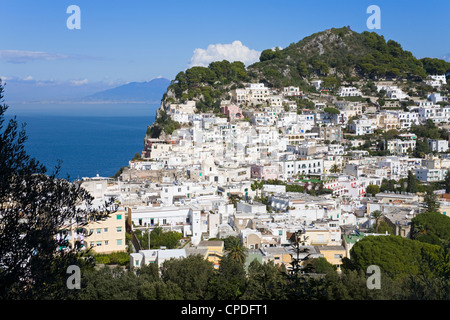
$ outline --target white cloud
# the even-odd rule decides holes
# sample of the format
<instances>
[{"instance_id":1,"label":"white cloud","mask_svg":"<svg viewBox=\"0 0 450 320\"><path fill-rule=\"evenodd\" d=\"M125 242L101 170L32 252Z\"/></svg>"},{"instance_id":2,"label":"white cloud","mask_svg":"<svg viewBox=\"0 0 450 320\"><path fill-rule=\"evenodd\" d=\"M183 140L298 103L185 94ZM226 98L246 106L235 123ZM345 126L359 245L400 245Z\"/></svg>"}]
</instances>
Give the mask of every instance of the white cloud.
<instances>
[{"instance_id":1,"label":"white cloud","mask_svg":"<svg viewBox=\"0 0 450 320\"><path fill-rule=\"evenodd\" d=\"M71 83L73 86L79 86L83 85L88 84L89 80L88 82L88 79L85 79L81 80L72 80Z\"/></svg>"},{"instance_id":2,"label":"white cloud","mask_svg":"<svg viewBox=\"0 0 450 320\"><path fill-rule=\"evenodd\" d=\"M32 76L30 75L28 76L22 80L26 81L29 81L34 80Z\"/></svg>"},{"instance_id":3,"label":"white cloud","mask_svg":"<svg viewBox=\"0 0 450 320\"><path fill-rule=\"evenodd\" d=\"M40 60L44 60L49 61L54 60L67 59L69 56L58 54L53 54L45 52L37 51L33 51L11 50L0 50L0 60L6 61L6 62L19 64L20 63L26 63L31 61Z\"/></svg>"},{"instance_id":4,"label":"white cloud","mask_svg":"<svg viewBox=\"0 0 450 320\"><path fill-rule=\"evenodd\" d=\"M260 52L249 48L241 43L241 42L237 40L230 44L212 44L207 47L207 49L203 49L199 48L195 49L190 61L190 67L197 66L207 66L214 61L218 61L227 60L231 62L236 61L240 61L247 65L251 64L258 61L260 56Z\"/></svg>"}]
</instances>

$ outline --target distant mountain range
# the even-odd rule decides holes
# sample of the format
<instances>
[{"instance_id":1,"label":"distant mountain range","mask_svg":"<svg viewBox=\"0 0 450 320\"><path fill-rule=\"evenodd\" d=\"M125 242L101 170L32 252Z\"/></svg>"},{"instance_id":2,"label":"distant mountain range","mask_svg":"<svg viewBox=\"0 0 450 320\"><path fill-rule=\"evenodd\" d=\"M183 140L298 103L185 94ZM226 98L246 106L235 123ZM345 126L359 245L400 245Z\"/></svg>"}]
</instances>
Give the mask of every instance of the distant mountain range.
<instances>
[{"instance_id":1,"label":"distant mountain range","mask_svg":"<svg viewBox=\"0 0 450 320\"><path fill-rule=\"evenodd\" d=\"M113 88L107 90L101 91L83 98L82 101L91 102L136 102L159 103L170 84L170 80L163 78L157 78L146 82L133 82Z\"/></svg>"}]
</instances>

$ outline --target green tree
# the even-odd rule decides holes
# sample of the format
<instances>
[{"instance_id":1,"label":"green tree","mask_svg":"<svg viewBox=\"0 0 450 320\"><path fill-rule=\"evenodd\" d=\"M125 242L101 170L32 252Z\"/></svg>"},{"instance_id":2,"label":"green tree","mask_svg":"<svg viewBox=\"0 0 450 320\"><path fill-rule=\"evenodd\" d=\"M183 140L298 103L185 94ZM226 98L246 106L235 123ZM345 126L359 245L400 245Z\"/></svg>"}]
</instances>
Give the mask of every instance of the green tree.
<instances>
[{"instance_id":1,"label":"green tree","mask_svg":"<svg viewBox=\"0 0 450 320\"><path fill-rule=\"evenodd\" d=\"M327 261L327 259L323 257L320 257L316 258L312 258L305 262L308 266L308 268L307 268L310 272L322 274L326 274L330 272L336 272L336 267Z\"/></svg>"},{"instance_id":2,"label":"green tree","mask_svg":"<svg viewBox=\"0 0 450 320\"><path fill-rule=\"evenodd\" d=\"M406 191L410 193L416 193L418 192L417 183L417 179L410 169L408 172L407 183L407 187Z\"/></svg>"},{"instance_id":3,"label":"green tree","mask_svg":"<svg viewBox=\"0 0 450 320\"><path fill-rule=\"evenodd\" d=\"M374 196L378 193L380 192L380 187L377 185L368 185L366 188L366 194L372 194L370 195Z\"/></svg>"},{"instance_id":4,"label":"green tree","mask_svg":"<svg viewBox=\"0 0 450 320\"><path fill-rule=\"evenodd\" d=\"M326 77L322 79L324 80L323 81L322 86L331 90L334 90L339 87L340 83L338 79L334 77Z\"/></svg>"},{"instance_id":5,"label":"green tree","mask_svg":"<svg viewBox=\"0 0 450 320\"><path fill-rule=\"evenodd\" d=\"M359 270L365 272L370 265L376 265L380 267L381 271L393 279L417 275L419 271L417 262L421 260L424 255L435 256L441 254L443 249L438 246L397 236L389 235L391 236L367 236L357 242L351 249L350 254L351 258L349 266L346 266L347 269Z\"/></svg>"},{"instance_id":6,"label":"green tree","mask_svg":"<svg viewBox=\"0 0 450 320\"><path fill-rule=\"evenodd\" d=\"M248 249L245 247L240 239L236 237L230 237L224 244L226 255L230 256L233 259L243 264L246 260L247 254Z\"/></svg>"},{"instance_id":7,"label":"green tree","mask_svg":"<svg viewBox=\"0 0 450 320\"><path fill-rule=\"evenodd\" d=\"M240 298L244 294L247 280L246 278L246 274L243 263L237 260L232 255L226 255L221 258L219 270L216 275L212 280L210 286L212 295L208 299L221 300L235 300Z\"/></svg>"},{"instance_id":8,"label":"green tree","mask_svg":"<svg viewBox=\"0 0 450 320\"><path fill-rule=\"evenodd\" d=\"M282 57L281 56L281 52L279 48L274 49L276 50L271 49L267 49L262 51L260 56L260 60L261 62L270 60L278 58Z\"/></svg>"},{"instance_id":9,"label":"green tree","mask_svg":"<svg viewBox=\"0 0 450 320\"><path fill-rule=\"evenodd\" d=\"M424 139L418 139L416 142L416 147L413 152L413 156L416 157L424 158L425 156L426 155L431 153L431 150L428 143L428 139L426 138Z\"/></svg>"},{"instance_id":10,"label":"green tree","mask_svg":"<svg viewBox=\"0 0 450 320\"><path fill-rule=\"evenodd\" d=\"M340 111L338 109L330 107L326 107L325 109L324 107L324 111L327 113L332 114L340 114Z\"/></svg>"},{"instance_id":11,"label":"green tree","mask_svg":"<svg viewBox=\"0 0 450 320\"><path fill-rule=\"evenodd\" d=\"M438 245L444 248L448 248L450 243L450 217L449 217L438 212L424 212L416 216L411 220L412 224L411 237L412 239L432 244Z\"/></svg>"},{"instance_id":12,"label":"green tree","mask_svg":"<svg viewBox=\"0 0 450 320\"><path fill-rule=\"evenodd\" d=\"M339 166L337 164L333 164L330 169L330 172L333 173L339 173L341 171Z\"/></svg>"},{"instance_id":13,"label":"green tree","mask_svg":"<svg viewBox=\"0 0 450 320\"><path fill-rule=\"evenodd\" d=\"M444 180L444 184L446 192L446 193L450 193L450 170L448 170L445 176Z\"/></svg>"},{"instance_id":14,"label":"green tree","mask_svg":"<svg viewBox=\"0 0 450 320\"><path fill-rule=\"evenodd\" d=\"M255 259L250 264L248 268L248 277L246 290L241 299L248 300L282 300L287 299L286 294L287 279L284 273L275 265L273 261L266 262L262 264L257 260Z\"/></svg>"},{"instance_id":15,"label":"green tree","mask_svg":"<svg viewBox=\"0 0 450 320\"><path fill-rule=\"evenodd\" d=\"M450 296L450 252L448 249L445 253L443 250L440 254L435 255L424 252L422 254L422 259L418 263L419 271L417 275L409 277L409 289L410 295L407 299L414 300L449 300Z\"/></svg>"},{"instance_id":16,"label":"green tree","mask_svg":"<svg viewBox=\"0 0 450 320\"><path fill-rule=\"evenodd\" d=\"M167 247L169 249L173 249L177 247L179 243L179 241L182 237L182 233L175 231L165 231L160 227L156 227L151 231L150 236L150 247L153 248L159 248L163 246Z\"/></svg>"},{"instance_id":17,"label":"green tree","mask_svg":"<svg viewBox=\"0 0 450 320\"><path fill-rule=\"evenodd\" d=\"M387 231L387 234L393 234L393 230L392 227L389 226L386 221L379 221L379 223L377 225L378 231L376 231L382 234L385 234Z\"/></svg>"},{"instance_id":18,"label":"green tree","mask_svg":"<svg viewBox=\"0 0 450 320\"><path fill-rule=\"evenodd\" d=\"M378 232L378 226L380 218L384 215L383 214L380 210L376 210L371 213L371 217L375 219L376 231L377 234Z\"/></svg>"},{"instance_id":19,"label":"green tree","mask_svg":"<svg viewBox=\"0 0 450 320\"><path fill-rule=\"evenodd\" d=\"M435 193L430 189L429 188L426 192L426 193L424 196L424 202L426 209L427 212L437 212L440 206L440 204L438 200L438 195Z\"/></svg>"},{"instance_id":20,"label":"green tree","mask_svg":"<svg viewBox=\"0 0 450 320\"><path fill-rule=\"evenodd\" d=\"M174 259L166 260L161 267L161 279L166 283L170 282L178 286L183 291L183 299L188 300L203 300L210 296L211 292L210 282L213 278L215 274L214 268L212 263L206 260L200 255L190 255L185 258L179 259Z\"/></svg>"},{"instance_id":21,"label":"green tree","mask_svg":"<svg viewBox=\"0 0 450 320\"><path fill-rule=\"evenodd\" d=\"M138 278L134 273L123 270L121 267L116 267L112 269L106 266L98 269L93 268L88 271L83 272L81 281L80 300L136 300L138 296L139 284Z\"/></svg>"}]
</instances>

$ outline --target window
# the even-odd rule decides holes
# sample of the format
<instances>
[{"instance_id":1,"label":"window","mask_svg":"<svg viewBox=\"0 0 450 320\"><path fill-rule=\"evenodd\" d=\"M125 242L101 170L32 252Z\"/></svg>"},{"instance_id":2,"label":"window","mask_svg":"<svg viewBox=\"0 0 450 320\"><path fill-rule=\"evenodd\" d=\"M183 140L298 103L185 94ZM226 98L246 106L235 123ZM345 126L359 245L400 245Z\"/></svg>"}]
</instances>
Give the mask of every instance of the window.
<instances>
[{"instance_id":1,"label":"window","mask_svg":"<svg viewBox=\"0 0 450 320\"><path fill-rule=\"evenodd\" d=\"M97 241L96 244L97 248L98 247L102 246L102 242L101 241Z\"/></svg>"},{"instance_id":2,"label":"window","mask_svg":"<svg viewBox=\"0 0 450 320\"><path fill-rule=\"evenodd\" d=\"M104 228L104 232L108 232L108 228Z\"/></svg>"},{"instance_id":3,"label":"window","mask_svg":"<svg viewBox=\"0 0 450 320\"><path fill-rule=\"evenodd\" d=\"M122 215L121 214L117 214L116 217L117 220L121 220L122 219Z\"/></svg>"},{"instance_id":4,"label":"window","mask_svg":"<svg viewBox=\"0 0 450 320\"><path fill-rule=\"evenodd\" d=\"M117 232L122 232L122 227L118 227L116 228Z\"/></svg>"},{"instance_id":5,"label":"window","mask_svg":"<svg viewBox=\"0 0 450 320\"><path fill-rule=\"evenodd\" d=\"M122 239L117 239L116 242L117 245L122 245L122 241L123 243Z\"/></svg>"},{"instance_id":6,"label":"window","mask_svg":"<svg viewBox=\"0 0 450 320\"><path fill-rule=\"evenodd\" d=\"M108 245L109 243L109 241L107 240L105 240L105 245Z\"/></svg>"},{"instance_id":7,"label":"window","mask_svg":"<svg viewBox=\"0 0 450 320\"><path fill-rule=\"evenodd\" d=\"M334 254L334 258L337 259L342 259L342 255L340 254Z\"/></svg>"}]
</instances>

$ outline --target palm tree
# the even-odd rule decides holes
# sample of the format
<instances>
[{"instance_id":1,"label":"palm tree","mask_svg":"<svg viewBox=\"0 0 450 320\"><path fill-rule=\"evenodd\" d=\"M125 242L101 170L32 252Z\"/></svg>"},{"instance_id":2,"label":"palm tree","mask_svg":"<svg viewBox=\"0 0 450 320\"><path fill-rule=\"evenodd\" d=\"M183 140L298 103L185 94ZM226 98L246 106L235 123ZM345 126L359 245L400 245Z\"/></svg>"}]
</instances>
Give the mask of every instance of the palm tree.
<instances>
[{"instance_id":1,"label":"palm tree","mask_svg":"<svg viewBox=\"0 0 450 320\"><path fill-rule=\"evenodd\" d=\"M371 217L375 219L376 225L376 233L378 233L378 224L379 220L383 215L383 213L379 210L375 210L375 211L371 213Z\"/></svg>"},{"instance_id":2,"label":"palm tree","mask_svg":"<svg viewBox=\"0 0 450 320\"><path fill-rule=\"evenodd\" d=\"M235 237L233 237L230 241L227 247L226 254L232 258L233 259L243 264L244 264L247 256L247 252L248 250L243 244L239 238Z\"/></svg>"},{"instance_id":3,"label":"palm tree","mask_svg":"<svg viewBox=\"0 0 450 320\"><path fill-rule=\"evenodd\" d=\"M336 173L340 172L340 169L338 165L336 164L335 164L330 168L330 172L332 173Z\"/></svg>"}]
</instances>

